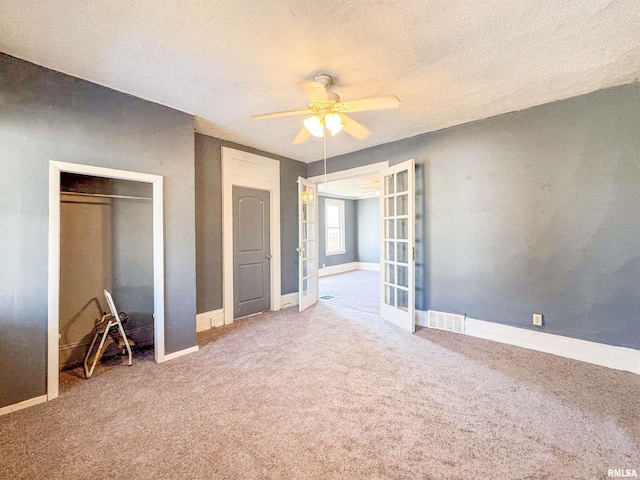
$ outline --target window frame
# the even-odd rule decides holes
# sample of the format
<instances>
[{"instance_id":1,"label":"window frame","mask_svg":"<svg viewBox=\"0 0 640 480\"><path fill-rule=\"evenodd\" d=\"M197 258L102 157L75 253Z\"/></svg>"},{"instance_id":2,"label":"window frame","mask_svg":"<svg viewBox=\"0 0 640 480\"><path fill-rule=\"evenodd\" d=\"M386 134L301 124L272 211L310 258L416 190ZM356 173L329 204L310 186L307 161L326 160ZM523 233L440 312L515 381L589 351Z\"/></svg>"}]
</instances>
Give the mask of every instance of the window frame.
<instances>
[{"instance_id":1,"label":"window frame","mask_svg":"<svg viewBox=\"0 0 640 480\"><path fill-rule=\"evenodd\" d=\"M345 230L345 201L343 200L331 198L325 198L324 226L325 234L325 256L338 255L346 253ZM339 226L330 228L339 228L339 249L333 250L329 250L329 229L327 215L329 206L338 207L339 215Z\"/></svg>"}]
</instances>

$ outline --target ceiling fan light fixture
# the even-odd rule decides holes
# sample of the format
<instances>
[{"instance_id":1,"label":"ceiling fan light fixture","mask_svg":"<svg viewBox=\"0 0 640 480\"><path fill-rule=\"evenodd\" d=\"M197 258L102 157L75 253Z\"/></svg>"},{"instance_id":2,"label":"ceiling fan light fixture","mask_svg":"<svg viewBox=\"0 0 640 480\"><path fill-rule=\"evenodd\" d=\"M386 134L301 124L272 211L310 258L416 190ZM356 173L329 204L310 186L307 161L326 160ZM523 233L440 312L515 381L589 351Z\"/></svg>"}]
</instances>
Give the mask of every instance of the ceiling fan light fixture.
<instances>
[{"instance_id":1,"label":"ceiling fan light fixture","mask_svg":"<svg viewBox=\"0 0 640 480\"><path fill-rule=\"evenodd\" d=\"M314 77L314 81L302 82L302 87L308 99L307 109L283 111L251 116L251 120L257 120L302 115L307 116L302 127L293 139L292 144L297 145L304 143L312 136L326 139L325 128L334 136L343 130L349 136L359 140L367 139L372 132L349 115L355 112L394 109L399 107L401 101L394 95L386 95L347 101L342 101L338 95L327 88L333 83L331 76L326 74L319 74Z\"/></svg>"},{"instance_id":2,"label":"ceiling fan light fixture","mask_svg":"<svg viewBox=\"0 0 640 480\"><path fill-rule=\"evenodd\" d=\"M314 115L304 120L304 125L307 130L314 136L319 137L324 137L324 128L322 120L318 115Z\"/></svg>"},{"instance_id":3,"label":"ceiling fan light fixture","mask_svg":"<svg viewBox=\"0 0 640 480\"><path fill-rule=\"evenodd\" d=\"M331 132L332 136L334 136L341 131L344 126L339 115L335 113L330 113L325 116L325 120L324 122L327 129Z\"/></svg>"}]
</instances>

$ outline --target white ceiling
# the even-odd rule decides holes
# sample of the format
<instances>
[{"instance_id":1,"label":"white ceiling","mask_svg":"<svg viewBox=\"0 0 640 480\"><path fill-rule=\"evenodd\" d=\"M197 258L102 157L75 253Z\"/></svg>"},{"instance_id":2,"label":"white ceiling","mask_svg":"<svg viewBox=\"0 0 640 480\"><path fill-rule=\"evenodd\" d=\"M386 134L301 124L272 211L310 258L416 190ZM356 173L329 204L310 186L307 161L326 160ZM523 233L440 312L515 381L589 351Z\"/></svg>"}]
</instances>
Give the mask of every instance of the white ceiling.
<instances>
[{"instance_id":1,"label":"white ceiling","mask_svg":"<svg viewBox=\"0 0 640 480\"><path fill-rule=\"evenodd\" d=\"M318 191L320 195L328 195L356 199L360 199L378 197L377 193L379 189L379 174L375 173L336 180L318 184Z\"/></svg>"},{"instance_id":2,"label":"white ceiling","mask_svg":"<svg viewBox=\"0 0 640 480\"><path fill-rule=\"evenodd\" d=\"M274 0L267 2L240 0L203 1L175 0L0 0L0 51L69 74L196 115L196 129L207 134L307 162L322 158L322 141L318 138L296 147L290 143L302 124L300 116L251 122L250 115L306 107L306 98L297 84L321 71L335 76L334 90L344 100L393 93L403 102L398 111L357 113L352 116L373 131L369 139L358 141L342 133L327 139L328 157L483 118L634 81L640 74L640 0L403 0L399 1L345 0Z\"/></svg>"}]
</instances>

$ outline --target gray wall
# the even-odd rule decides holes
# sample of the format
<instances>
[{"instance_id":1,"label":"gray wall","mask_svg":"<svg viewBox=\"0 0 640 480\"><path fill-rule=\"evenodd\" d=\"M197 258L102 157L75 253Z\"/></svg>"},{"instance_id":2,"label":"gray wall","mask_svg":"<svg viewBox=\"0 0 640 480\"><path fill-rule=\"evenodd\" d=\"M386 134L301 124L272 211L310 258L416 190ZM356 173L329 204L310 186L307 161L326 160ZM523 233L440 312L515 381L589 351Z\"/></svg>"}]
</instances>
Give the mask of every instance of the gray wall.
<instances>
[{"instance_id":1,"label":"gray wall","mask_svg":"<svg viewBox=\"0 0 640 480\"><path fill-rule=\"evenodd\" d=\"M128 336L139 346L149 345L153 344L154 309L153 260L153 205L151 200L125 199L115 198L112 202L112 260L113 265L112 278L112 293L117 309L128 314L130 321L125 327ZM106 300L101 299L101 304L106 305Z\"/></svg>"},{"instance_id":2,"label":"gray wall","mask_svg":"<svg viewBox=\"0 0 640 480\"><path fill-rule=\"evenodd\" d=\"M380 259L380 233L379 208L380 198L369 198L367 199L360 199L356 201L357 235L357 261L371 263L379 263Z\"/></svg>"},{"instance_id":3,"label":"gray wall","mask_svg":"<svg viewBox=\"0 0 640 480\"><path fill-rule=\"evenodd\" d=\"M0 407L44 394L46 390L47 316L48 202L49 161L54 160L144 172L164 176L166 351L170 353L195 345L195 239L193 118L189 115L25 62L6 55L0 55L0 154L3 170L0 182L0 286Z\"/></svg>"},{"instance_id":4,"label":"gray wall","mask_svg":"<svg viewBox=\"0 0 640 480\"><path fill-rule=\"evenodd\" d=\"M640 85L635 83L376 147L328 160L329 173L388 159L391 165L414 157L417 163L417 183L421 193L417 199L418 218L417 271L419 286L417 308L464 313L471 317L532 329L532 312L545 314L543 331L582 339L640 349L640 159ZM308 174L313 177L323 170L319 162L309 165Z\"/></svg>"},{"instance_id":5,"label":"gray wall","mask_svg":"<svg viewBox=\"0 0 640 480\"><path fill-rule=\"evenodd\" d=\"M348 199L336 198L345 202L345 253L341 254L325 255L326 247L325 218L325 202L326 198L335 198L328 196L318 196L318 230L319 268L334 266L357 261L357 222L356 201Z\"/></svg>"},{"instance_id":6,"label":"gray wall","mask_svg":"<svg viewBox=\"0 0 640 480\"><path fill-rule=\"evenodd\" d=\"M81 364L94 333L94 326L108 307L104 301L100 304L105 288L112 291L112 210L111 199L102 197L62 194L60 205L60 284L59 307L59 364L60 370Z\"/></svg>"},{"instance_id":7,"label":"gray wall","mask_svg":"<svg viewBox=\"0 0 640 480\"><path fill-rule=\"evenodd\" d=\"M223 305L222 294L222 203L221 150L223 146L245 151L280 161L280 182L281 196L280 200L281 230L281 294L298 292L298 231L297 180L299 176L306 178L307 164L205 135L195 134L196 208L197 307L198 313L220 309Z\"/></svg>"}]
</instances>

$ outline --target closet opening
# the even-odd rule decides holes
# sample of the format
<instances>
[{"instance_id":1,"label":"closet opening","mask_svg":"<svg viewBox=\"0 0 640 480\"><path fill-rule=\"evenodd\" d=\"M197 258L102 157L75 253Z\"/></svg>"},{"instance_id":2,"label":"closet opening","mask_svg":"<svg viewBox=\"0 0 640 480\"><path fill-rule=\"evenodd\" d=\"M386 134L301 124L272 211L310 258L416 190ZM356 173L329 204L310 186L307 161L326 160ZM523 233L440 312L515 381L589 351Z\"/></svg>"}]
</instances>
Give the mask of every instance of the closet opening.
<instances>
[{"instance_id":1,"label":"closet opening","mask_svg":"<svg viewBox=\"0 0 640 480\"><path fill-rule=\"evenodd\" d=\"M59 369L68 375L83 376L82 367L95 333L95 327L105 314L111 312L104 291L111 292L117 311L127 313L124 328L128 343L132 346L135 358L153 358L154 317L153 236L153 186L148 183L63 172L60 177L60 232ZM115 365L122 363L120 359L124 344L121 336L114 333L108 336L97 363L99 371L103 362ZM61 383L65 383L65 376L61 376Z\"/></svg>"},{"instance_id":2,"label":"closet opening","mask_svg":"<svg viewBox=\"0 0 640 480\"><path fill-rule=\"evenodd\" d=\"M163 176L153 175L79 164L51 161L50 166L49 199L49 280L47 382L47 400L58 397L61 382L67 387L84 380L86 371L83 367L87 353L96 333L96 324L114 310L127 313L123 333L134 350L133 363L147 359L162 362L166 360L164 348L164 267ZM113 367L128 368L129 356L121 335L115 335L104 335L106 342L92 375L97 376L105 369L102 361L113 363ZM115 307L109 305L106 292L110 293Z\"/></svg>"}]
</instances>

